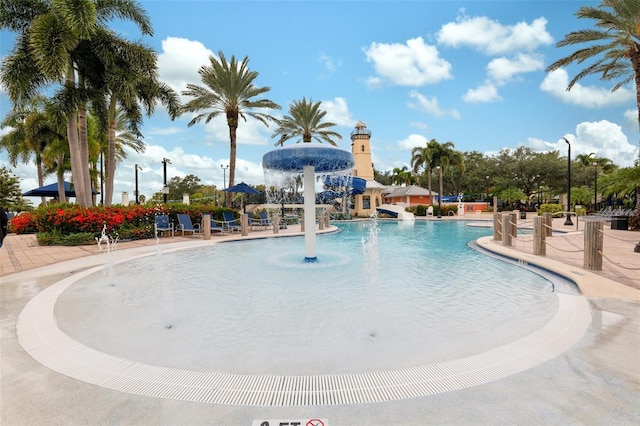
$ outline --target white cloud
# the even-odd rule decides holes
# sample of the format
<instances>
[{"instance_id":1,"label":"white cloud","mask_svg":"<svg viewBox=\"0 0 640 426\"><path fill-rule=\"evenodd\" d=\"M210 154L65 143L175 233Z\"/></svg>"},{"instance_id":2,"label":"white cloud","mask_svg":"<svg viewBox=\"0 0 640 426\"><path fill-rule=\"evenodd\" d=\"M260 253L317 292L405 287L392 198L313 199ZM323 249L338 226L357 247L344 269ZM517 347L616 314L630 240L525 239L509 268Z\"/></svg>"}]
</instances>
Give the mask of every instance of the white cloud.
<instances>
[{"instance_id":1,"label":"white cloud","mask_svg":"<svg viewBox=\"0 0 640 426\"><path fill-rule=\"evenodd\" d=\"M321 109L327 112L324 118L325 121L332 122L339 125L350 127L354 127L356 122L357 121L352 118L345 98L337 97L332 100L325 100L321 101Z\"/></svg>"},{"instance_id":2,"label":"white cloud","mask_svg":"<svg viewBox=\"0 0 640 426\"><path fill-rule=\"evenodd\" d=\"M210 64L209 56L214 56L212 51L204 46L201 42L177 37L168 37L162 41L162 51L158 56L158 63L160 80L166 83L176 91L180 95L188 83L201 85L201 79L198 73L199 69L204 65Z\"/></svg>"},{"instance_id":3,"label":"white cloud","mask_svg":"<svg viewBox=\"0 0 640 426\"><path fill-rule=\"evenodd\" d=\"M579 83L575 84L570 91L565 90L569 84L569 77L567 71L563 69L558 69L547 74L547 75L539 87L544 91L559 99L564 103L575 105L588 108L599 108L627 103L634 99L634 94L629 90L623 87L614 92L601 87L587 86L583 86Z\"/></svg>"},{"instance_id":4,"label":"white cloud","mask_svg":"<svg viewBox=\"0 0 640 426\"><path fill-rule=\"evenodd\" d=\"M638 148L630 144L620 125L604 120L595 122L583 122L578 124L575 130L575 134L568 134L564 136L570 141L572 156L574 159L577 155L594 153L599 157L610 158L616 166L627 167L632 166L638 155ZM567 145L563 138L553 142L549 142L534 138L529 138L523 145L530 147L535 150L544 151L557 150L566 155L567 151Z\"/></svg>"},{"instance_id":5,"label":"white cloud","mask_svg":"<svg viewBox=\"0 0 640 426\"><path fill-rule=\"evenodd\" d=\"M516 79L519 74L541 70L544 66L542 56L538 54L528 54L520 53L510 58L502 57L492 59L486 67L488 76L485 82L473 89L469 89L463 97L463 101L471 103L488 103L498 101L502 99L498 92L498 87L506 84Z\"/></svg>"},{"instance_id":6,"label":"white cloud","mask_svg":"<svg viewBox=\"0 0 640 426\"><path fill-rule=\"evenodd\" d=\"M238 145L269 145L271 142L270 136L275 129L275 125L270 123L269 128L257 120L251 118L247 118L247 122L241 119L237 128L236 141ZM204 143L209 146L214 145L229 145L229 128L223 115L212 120L207 124L200 123L193 126L204 126L205 132Z\"/></svg>"},{"instance_id":7,"label":"white cloud","mask_svg":"<svg viewBox=\"0 0 640 426\"><path fill-rule=\"evenodd\" d=\"M451 73L451 64L439 56L439 52L435 46L425 44L422 37L407 40L406 44L393 43L389 44L372 42L369 47L363 48L367 61L373 63L377 76L368 82L378 82L378 77L389 80L394 84L404 86L420 86L427 84L437 83L443 80L452 78Z\"/></svg>"},{"instance_id":8,"label":"white cloud","mask_svg":"<svg viewBox=\"0 0 640 426\"><path fill-rule=\"evenodd\" d=\"M636 109L630 109L625 111L623 115L624 125L626 127L637 130L639 125L638 118L638 110Z\"/></svg>"},{"instance_id":9,"label":"white cloud","mask_svg":"<svg viewBox=\"0 0 640 426\"><path fill-rule=\"evenodd\" d=\"M514 25L504 25L499 22L482 16L478 17L469 17L462 15L456 21L443 25L437 35L438 43L454 47L469 46L488 55L498 55L521 51L533 51L540 46L551 44L553 40L551 36L546 30L546 19L542 17L534 20L531 24L520 22Z\"/></svg>"},{"instance_id":10,"label":"white cloud","mask_svg":"<svg viewBox=\"0 0 640 426\"><path fill-rule=\"evenodd\" d=\"M544 69L544 64L542 55L538 54L527 54L519 53L512 58L502 57L492 59L487 66L488 76L498 84L503 84L513 79L516 75L528 72L538 71Z\"/></svg>"},{"instance_id":11,"label":"white cloud","mask_svg":"<svg viewBox=\"0 0 640 426\"><path fill-rule=\"evenodd\" d=\"M422 122L411 122L408 124L412 127L414 127L424 131L428 130L428 126L426 123Z\"/></svg>"},{"instance_id":12,"label":"white cloud","mask_svg":"<svg viewBox=\"0 0 640 426\"><path fill-rule=\"evenodd\" d=\"M430 99L425 96L414 90L409 93L409 96L417 101L417 103L411 102L408 103L408 106L428 113L435 116L440 117L448 115L456 119L460 119L460 114L456 109L448 110L444 110L439 107L437 98L435 97L430 98Z\"/></svg>"},{"instance_id":13,"label":"white cloud","mask_svg":"<svg viewBox=\"0 0 640 426\"><path fill-rule=\"evenodd\" d=\"M497 88L492 82L486 81L481 85L474 89L469 89L463 96L463 101L470 103L486 103L498 101L502 99L498 93Z\"/></svg>"},{"instance_id":14,"label":"white cloud","mask_svg":"<svg viewBox=\"0 0 640 426\"><path fill-rule=\"evenodd\" d=\"M171 135L181 133L185 131L185 129L183 128L173 127L163 128L151 127L146 133L150 135Z\"/></svg>"},{"instance_id":15,"label":"white cloud","mask_svg":"<svg viewBox=\"0 0 640 426\"><path fill-rule=\"evenodd\" d=\"M400 150L407 151L411 151L413 148L426 146L427 142L428 142L427 138L422 135L416 134L410 134L407 138L397 141L397 145Z\"/></svg>"},{"instance_id":16,"label":"white cloud","mask_svg":"<svg viewBox=\"0 0 640 426\"><path fill-rule=\"evenodd\" d=\"M383 80L381 78L374 76L369 76L364 80L367 87L371 89L381 88L384 84Z\"/></svg>"},{"instance_id":17,"label":"white cloud","mask_svg":"<svg viewBox=\"0 0 640 426\"><path fill-rule=\"evenodd\" d=\"M342 61L340 60L335 60L330 56L324 53L320 53L318 58L319 62L323 65L326 70L330 72L334 72L342 65Z\"/></svg>"}]
</instances>

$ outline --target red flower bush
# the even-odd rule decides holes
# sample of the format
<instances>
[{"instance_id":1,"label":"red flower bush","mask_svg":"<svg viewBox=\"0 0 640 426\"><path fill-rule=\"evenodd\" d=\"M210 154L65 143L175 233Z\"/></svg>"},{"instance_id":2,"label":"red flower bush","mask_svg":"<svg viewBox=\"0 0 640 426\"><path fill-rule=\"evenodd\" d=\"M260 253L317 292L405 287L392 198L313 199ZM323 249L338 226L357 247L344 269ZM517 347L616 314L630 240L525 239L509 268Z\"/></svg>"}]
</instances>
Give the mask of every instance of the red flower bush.
<instances>
[{"instance_id":1,"label":"red flower bush","mask_svg":"<svg viewBox=\"0 0 640 426\"><path fill-rule=\"evenodd\" d=\"M65 235L81 233L92 233L98 236L106 224L106 232L110 235L118 234L121 239L132 239L153 238L155 214L168 214L172 222L177 223L176 213L189 213L194 221L199 221L203 212L209 213L219 220L222 218L222 212L227 208L204 205L192 205L188 206L180 204L176 205L144 206L136 205L129 206L97 207L85 208L72 204L56 204L51 206L40 207L30 212L23 213L11 219L11 231L19 234L28 233L55 233Z\"/></svg>"}]
</instances>

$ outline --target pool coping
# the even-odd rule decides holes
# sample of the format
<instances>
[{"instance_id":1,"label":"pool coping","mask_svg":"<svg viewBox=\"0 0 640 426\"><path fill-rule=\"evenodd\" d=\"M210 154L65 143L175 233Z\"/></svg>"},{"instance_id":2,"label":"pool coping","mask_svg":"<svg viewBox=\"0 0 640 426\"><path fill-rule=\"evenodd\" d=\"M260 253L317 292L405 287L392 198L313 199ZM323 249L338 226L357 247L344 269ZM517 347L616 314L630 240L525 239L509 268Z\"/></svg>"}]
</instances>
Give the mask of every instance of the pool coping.
<instances>
[{"instance_id":1,"label":"pool coping","mask_svg":"<svg viewBox=\"0 0 640 426\"><path fill-rule=\"evenodd\" d=\"M58 328L54 316L55 303L62 292L77 280L104 268L105 261L98 266L94 266L54 283L30 300L19 315L16 328L19 343L28 354L43 365L66 376L102 387L132 394L216 404L251 406L285 406L355 404L399 400L437 394L471 387L501 379L539 365L564 353L583 337L591 322L591 311L587 299L582 295L558 294L558 310L548 323L529 335L477 355L404 369L348 374L299 376L273 375L249 375L199 371L150 365L102 353L75 341ZM115 252L112 256L129 260L138 256L152 255L157 249L151 246ZM163 252L191 248L194 244L177 243L163 246Z\"/></svg>"}]
</instances>

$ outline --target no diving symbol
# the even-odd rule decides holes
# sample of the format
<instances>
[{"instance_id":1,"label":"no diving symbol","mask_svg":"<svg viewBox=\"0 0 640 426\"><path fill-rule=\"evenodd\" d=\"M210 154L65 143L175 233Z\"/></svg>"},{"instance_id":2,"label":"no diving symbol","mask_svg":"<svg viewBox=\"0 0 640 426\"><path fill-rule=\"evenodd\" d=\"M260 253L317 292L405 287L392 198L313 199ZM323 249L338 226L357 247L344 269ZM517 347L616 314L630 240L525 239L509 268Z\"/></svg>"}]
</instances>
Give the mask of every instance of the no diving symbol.
<instances>
[{"instance_id":1,"label":"no diving symbol","mask_svg":"<svg viewBox=\"0 0 640 426\"><path fill-rule=\"evenodd\" d=\"M328 426L329 424L327 419L312 418L308 420L306 419L300 419L294 420L290 419L266 420L255 420L251 426Z\"/></svg>"}]
</instances>

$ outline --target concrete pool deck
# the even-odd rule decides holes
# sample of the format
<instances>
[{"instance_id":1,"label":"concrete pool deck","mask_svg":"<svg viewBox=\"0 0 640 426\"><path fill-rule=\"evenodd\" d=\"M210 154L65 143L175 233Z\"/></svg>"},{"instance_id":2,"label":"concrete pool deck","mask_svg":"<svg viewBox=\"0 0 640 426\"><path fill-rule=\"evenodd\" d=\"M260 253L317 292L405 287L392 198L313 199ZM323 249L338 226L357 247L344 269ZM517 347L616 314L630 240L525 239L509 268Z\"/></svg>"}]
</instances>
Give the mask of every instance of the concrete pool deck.
<instances>
[{"instance_id":1,"label":"concrete pool deck","mask_svg":"<svg viewBox=\"0 0 640 426\"><path fill-rule=\"evenodd\" d=\"M29 356L17 342L15 325L19 314L27 303L51 284L105 261L96 246L74 247L39 247L32 236L9 235L0 251L0 317L2 328L1 342L0 423L5 424L211 424L250 425L257 421L276 419L291 422L315 418L326 419L329 425L450 424L637 424L640 420L640 306L635 296L640 292L636 287L640 279L640 254L625 244L609 251L608 257L627 268L622 284L598 274L586 273L564 258L561 263L545 257L545 268L560 267L568 275L577 273L586 286L593 285L595 295L586 295L592 312L591 324L583 338L566 352L534 368L479 386L439 394L396 401L343 405L272 407L255 407L207 404L133 395L91 385L65 376L48 369ZM116 252L122 255L139 253L155 249L155 240L118 243ZM581 264L580 253L574 252L576 233L553 237L554 247L567 247L564 255ZM521 238L514 248L493 247L495 251L506 250L509 256L534 263ZM190 237L161 238L163 247L209 243ZM634 242L639 233L605 230L605 235ZM271 231L250 232L253 237L268 237ZM214 236L212 242L234 238ZM286 233L296 233L292 226Z\"/></svg>"}]
</instances>

